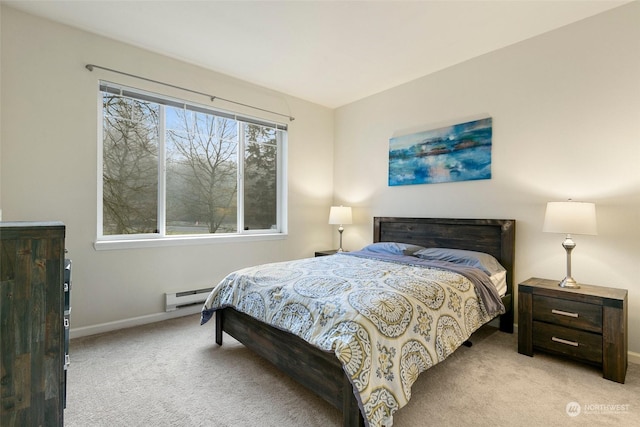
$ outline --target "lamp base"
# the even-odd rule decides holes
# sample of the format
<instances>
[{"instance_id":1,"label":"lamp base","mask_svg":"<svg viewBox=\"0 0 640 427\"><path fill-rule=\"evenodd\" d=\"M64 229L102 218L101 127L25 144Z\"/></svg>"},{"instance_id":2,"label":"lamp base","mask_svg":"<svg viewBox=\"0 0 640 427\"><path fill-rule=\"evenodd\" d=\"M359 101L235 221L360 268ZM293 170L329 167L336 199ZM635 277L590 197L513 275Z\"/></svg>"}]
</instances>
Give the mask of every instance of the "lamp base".
<instances>
[{"instance_id":1,"label":"lamp base","mask_svg":"<svg viewBox=\"0 0 640 427\"><path fill-rule=\"evenodd\" d=\"M576 244L572 239L570 234L567 234L566 238L562 245L566 251L566 256L567 270L566 277L559 283L559 287L576 289L580 287L571 274L571 251L575 248Z\"/></svg>"},{"instance_id":2,"label":"lamp base","mask_svg":"<svg viewBox=\"0 0 640 427\"><path fill-rule=\"evenodd\" d=\"M571 288L576 289L580 288L580 286L572 277L568 276L567 276L557 285L564 288Z\"/></svg>"}]
</instances>

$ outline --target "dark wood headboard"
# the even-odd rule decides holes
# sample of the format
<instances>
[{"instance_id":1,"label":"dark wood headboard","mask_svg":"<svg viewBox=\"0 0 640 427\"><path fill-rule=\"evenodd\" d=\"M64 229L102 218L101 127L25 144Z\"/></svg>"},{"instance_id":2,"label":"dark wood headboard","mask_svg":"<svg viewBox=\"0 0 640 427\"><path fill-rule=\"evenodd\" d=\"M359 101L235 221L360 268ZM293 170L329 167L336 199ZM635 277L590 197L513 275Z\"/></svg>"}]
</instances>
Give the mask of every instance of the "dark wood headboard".
<instances>
[{"instance_id":1,"label":"dark wood headboard","mask_svg":"<svg viewBox=\"0 0 640 427\"><path fill-rule=\"evenodd\" d=\"M381 242L388 241L415 244L427 247L439 247L469 250L483 252L493 255L507 271L507 298L503 298L508 310L513 311L513 273L515 257L515 229L516 221L509 219L461 219L437 218L374 217L373 242Z\"/></svg>"}]
</instances>

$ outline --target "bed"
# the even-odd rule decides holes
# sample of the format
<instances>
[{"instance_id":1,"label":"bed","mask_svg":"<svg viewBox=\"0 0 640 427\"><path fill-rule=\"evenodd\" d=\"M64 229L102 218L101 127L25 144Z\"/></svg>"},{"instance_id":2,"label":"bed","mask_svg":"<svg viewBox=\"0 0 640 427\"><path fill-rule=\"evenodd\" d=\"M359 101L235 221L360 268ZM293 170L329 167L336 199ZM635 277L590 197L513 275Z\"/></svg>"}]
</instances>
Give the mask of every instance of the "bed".
<instances>
[{"instance_id":1,"label":"bed","mask_svg":"<svg viewBox=\"0 0 640 427\"><path fill-rule=\"evenodd\" d=\"M218 289L226 279L212 292L203 309L202 324L215 314L215 341L221 346L224 331L342 411L344 426L386 425L392 423L392 413L407 402L394 402L393 396L375 394L381 389L361 384L362 366L368 365L366 381L388 381L404 384L405 371L394 374L379 364L395 355L395 350L386 344L387 336L369 343L369 347L377 347L376 357L372 357L355 369L351 368L342 353L329 351L331 343L314 341L315 333L300 326L298 313L287 313L279 324L271 325L259 320L260 316L255 313L257 306L264 310L263 303L256 305L255 299L245 298L254 302L232 305ZM499 313L499 330L513 333L513 270L515 246L515 220L374 217L373 247L384 242L391 242L430 248L444 248L485 253L495 258L504 269L504 290L498 298L503 307L498 311L487 311L489 304L478 298L482 310L474 306L469 311L471 318L479 323L487 322L492 314ZM413 274L413 269L425 267L420 265L403 266L386 261L383 255L370 257L357 252L350 254L337 254L324 261L318 258L297 261L318 268L322 268L335 264L335 269L352 272L357 259L372 267L366 271L374 274L381 262L387 268L386 281L391 277ZM432 354L432 361L427 350L413 350L406 358L412 357L428 367L425 358L436 363L448 355ZM443 345L447 354L468 339L468 335L457 333L455 340L448 336L442 339L452 341ZM318 306L318 313L309 314L315 324L321 324L327 312L326 306ZM277 287L277 295L271 295L272 300L286 297L287 292ZM294 268L281 269L282 276L292 275L298 265ZM394 331L400 323L384 324L388 331ZM379 321L375 315L369 316L366 306L363 311L368 320ZM244 288L241 278L238 282L234 272L235 288ZM442 287L455 294L462 293L448 285ZM410 399L410 390L403 390L406 400ZM331 289L341 288L342 284L332 283ZM418 326L409 325L417 333L421 331ZM355 350L346 348L353 359ZM422 311L421 307L413 306L414 312ZM403 356L408 344L401 348ZM302 338L288 331L299 333ZM400 335L392 332L385 335ZM355 331L354 336L363 332ZM334 349L337 341L332 341ZM467 279L455 279L463 282Z\"/></svg>"}]
</instances>

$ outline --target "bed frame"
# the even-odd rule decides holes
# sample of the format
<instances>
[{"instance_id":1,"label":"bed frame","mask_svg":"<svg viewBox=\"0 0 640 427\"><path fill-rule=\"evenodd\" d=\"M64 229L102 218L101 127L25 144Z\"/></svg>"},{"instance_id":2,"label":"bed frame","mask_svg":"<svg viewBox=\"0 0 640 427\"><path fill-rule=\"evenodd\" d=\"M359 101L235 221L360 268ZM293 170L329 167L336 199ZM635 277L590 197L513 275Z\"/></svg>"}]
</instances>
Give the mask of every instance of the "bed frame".
<instances>
[{"instance_id":1,"label":"bed frame","mask_svg":"<svg viewBox=\"0 0 640 427\"><path fill-rule=\"evenodd\" d=\"M284 372L342 411L344 427L365 426L352 385L344 372L341 364L335 355L318 349L295 335L270 326L231 308L216 310L216 343L222 345L223 331L275 365ZM374 217L373 242L391 241L416 244L428 247L444 247L480 251L493 255L507 270L507 293L502 299L507 312L500 316L499 325L501 331L512 333L514 317L513 308L513 270L515 255L515 220Z\"/></svg>"}]
</instances>

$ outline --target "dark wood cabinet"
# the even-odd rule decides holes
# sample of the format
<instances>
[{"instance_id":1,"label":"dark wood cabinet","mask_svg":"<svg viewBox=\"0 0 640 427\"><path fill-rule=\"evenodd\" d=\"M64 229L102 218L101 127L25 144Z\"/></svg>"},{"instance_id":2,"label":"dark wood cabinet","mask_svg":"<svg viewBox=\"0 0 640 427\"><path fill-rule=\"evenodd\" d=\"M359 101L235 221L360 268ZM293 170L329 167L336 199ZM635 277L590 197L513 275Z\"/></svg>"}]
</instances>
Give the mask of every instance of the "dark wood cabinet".
<instances>
[{"instance_id":1,"label":"dark wood cabinet","mask_svg":"<svg viewBox=\"0 0 640 427\"><path fill-rule=\"evenodd\" d=\"M63 426L65 352L64 347L64 250L65 226L58 222L41 223L25 222L2 222L0 226L0 359L1 368L0 389L0 426Z\"/></svg>"},{"instance_id":2,"label":"dark wood cabinet","mask_svg":"<svg viewBox=\"0 0 640 427\"><path fill-rule=\"evenodd\" d=\"M558 281L536 278L531 278L519 285L518 302L518 352L532 357L535 349L568 357L577 360L594 364L602 367L604 378L624 384L627 367L628 335L627 290L589 285L582 285L576 289L558 287Z\"/></svg>"}]
</instances>

